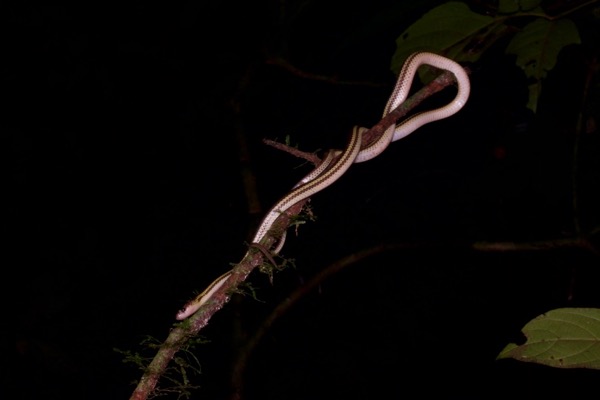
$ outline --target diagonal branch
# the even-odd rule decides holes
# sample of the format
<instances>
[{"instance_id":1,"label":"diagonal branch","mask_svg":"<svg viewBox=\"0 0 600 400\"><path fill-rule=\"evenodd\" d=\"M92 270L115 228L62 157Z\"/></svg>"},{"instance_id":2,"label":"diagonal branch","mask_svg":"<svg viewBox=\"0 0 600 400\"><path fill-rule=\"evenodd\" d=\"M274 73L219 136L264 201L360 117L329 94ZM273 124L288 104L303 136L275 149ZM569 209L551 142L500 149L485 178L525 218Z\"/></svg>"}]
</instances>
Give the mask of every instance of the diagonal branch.
<instances>
[{"instance_id":1,"label":"diagonal branch","mask_svg":"<svg viewBox=\"0 0 600 400\"><path fill-rule=\"evenodd\" d=\"M253 269L263 264L264 257L263 253L256 249L250 248L245 257L233 268L231 276L197 312L182 322L175 323L173 328L148 367L131 396L130 400L140 400L147 399L155 389L159 379L163 375L174 356L188 340L198 334L208 323L212 316L226 304L240 283L244 282ZM363 134L363 147L380 137L387 128L406 115L424 100L455 82L454 77L451 73L445 72L413 95L398 107L385 116L369 130ZM308 198L295 204L280 216L274 224L271 233L282 234L290 226L293 219L301 212ZM269 250L279 239L268 234L261 244ZM297 149L288 148L284 145L277 146L287 152L298 156ZM308 161L316 161L312 159Z\"/></svg>"}]
</instances>

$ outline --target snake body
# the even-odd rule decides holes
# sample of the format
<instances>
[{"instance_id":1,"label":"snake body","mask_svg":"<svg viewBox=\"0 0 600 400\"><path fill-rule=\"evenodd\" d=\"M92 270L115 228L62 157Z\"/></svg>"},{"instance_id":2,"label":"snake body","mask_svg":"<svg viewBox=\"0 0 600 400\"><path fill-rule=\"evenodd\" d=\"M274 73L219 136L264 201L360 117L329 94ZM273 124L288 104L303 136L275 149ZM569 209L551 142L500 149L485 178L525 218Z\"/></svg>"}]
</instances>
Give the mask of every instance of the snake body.
<instances>
[{"instance_id":1,"label":"snake body","mask_svg":"<svg viewBox=\"0 0 600 400\"><path fill-rule=\"evenodd\" d=\"M459 64L449 59L436 54L427 52L418 52L411 55L404 64L398 76L397 82L384 110L383 117L396 108L405 101L409 93L414 76L421 65L430 65L453 73L458 84L458 89L454 99L449 103L442 107L417 114L398 124L392 125L375 141L367 146L361 146L362 135L368 128L354 126L349 142L344 151L330 150L321 164L314 169L293 187L291 191L276 203L267 213L263 219L251 243L260 243L264 238L280 215L294 205L303 200L326 188L342 176L350 167L354 163L367 161L381 154L391 142L405 137L420 127L430 122L449 117L459 111L464 105L469 97L470 85L467 73ZM187 303L176 315L176 320L182 320L193 314L220 289L231 276L232 271L228 271L216 279L201 293ZM282 237L273 251L276 255L283 245L284 237Z\"/></svg>"},{"instance_id":2,"label":"snake body","mask_svg":"<svg viewBox=\"0 0 600 400\"><path fill-rule=\"evenodd\" d=\"M455 76L458 87L457 93L451 102L439 108L416 114L396 125L392 125L384 132L382 136L368 146L362 148L355 162L364 162L376 157L384 151L391 142L401 139L428 123L449 117L459 111L465 105L470 93L470 83L468 75L462 66L451 59L429 52L417 52L408 57L399 73L395 87L384 109L383 116L385 116L404 102L408 96L415 75L419 67L423 65L428 65L451 72Z\"/></svg>"}]
</instances>

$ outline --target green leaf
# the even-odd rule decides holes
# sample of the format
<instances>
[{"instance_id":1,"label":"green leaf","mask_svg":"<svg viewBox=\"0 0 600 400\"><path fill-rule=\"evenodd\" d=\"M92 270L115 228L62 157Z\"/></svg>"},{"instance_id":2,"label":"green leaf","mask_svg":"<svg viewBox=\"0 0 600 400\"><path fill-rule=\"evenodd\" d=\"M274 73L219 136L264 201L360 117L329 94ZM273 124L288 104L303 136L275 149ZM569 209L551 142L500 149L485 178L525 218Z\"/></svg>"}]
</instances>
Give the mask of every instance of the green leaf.
<instances>
[{"instance_id":1,"label":"green leaf","mask_svg":"<svg viewBox=\"0 0 600 400\"><path fill-rule=\"evenodd\" d=\"M507 345L498 355L498 359L512 358L526 362L532 362L558 368L581 368L600 369L600 309L590 308L563 308L550 311L537 317L525 325L522 331L528 340L522 346L512 343Z\"/></svg>"},{"instance_id":2,"label":"green leaf","mask_svg":"<svg viewBox=\"0 0 600 400\"><path fill-rule=\"evenodd\" d=\"M499 0L498 5L498 11L502 14L510 14L518 12L520 8L519 6L519 2L516 0Z\"/></svg>"},{"instance_id":3,"label":"green leaf","mask_svg":"<svg viewBox=\"0 0 600 400\"><path fill-rule=\"evenodd\" d=\"M533 82L529 86L529 94L528 107L535 112L542 87L542 82L548 72L554 68L560 51L567 45L580 43L580 36L574 23L568 19L561 19L554 21L538 18L527 25L513 37L506 50L507 54L516 55L516 63Z\"/></svg>"},{"instance_id":4,"label":"green leaf","mask_svg":"<svg viewBox=\"0 0 600 400\"><path fill-rule=\"evenodd\" d=\"M391 62L391 68L397 75L408 56L417 51L431 51L453 59L458 62L473 62L478 60L481 54L499 38L508 32L508 27L503 23L504 19L482 15L472 12L467 5L461 2L448 2L429 11L402 33L396 41L397 48Z\"/></svg>"},{"instance_id":5,"label":"green leaf","mask_svg":"<svg viewBox=\"0 0 600 400\"><path fill-rule=\"evenodd\" d=\"M516 13L520 11L530 11L539 7L542 1L540 0L499 0L498 5L498 11L502 14L511 14Z\"/></svg>"}]
</instances>

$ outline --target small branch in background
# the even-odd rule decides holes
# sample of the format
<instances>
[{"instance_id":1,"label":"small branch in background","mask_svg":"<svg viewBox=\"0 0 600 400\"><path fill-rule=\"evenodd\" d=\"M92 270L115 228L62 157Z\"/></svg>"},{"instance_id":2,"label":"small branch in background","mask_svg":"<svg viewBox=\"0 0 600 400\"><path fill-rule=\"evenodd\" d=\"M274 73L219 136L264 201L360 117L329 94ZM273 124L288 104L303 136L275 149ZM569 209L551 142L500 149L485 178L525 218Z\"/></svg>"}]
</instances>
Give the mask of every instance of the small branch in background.
<instances>
[{"instance_id":1,"label":"small branch in background","mask_svg":"<svg viewBox=\"0 0 600 400\"><path fill-rule=\"evenodd\" d=\"M518 243L520 242L475 242L472 247L475 250L485 252L503 252L526 251L532 251L551 250L565 248L577 248L584 249L600 257L600 251L587 239L583 237L572 237L574 238L569 238L550 240L526 242Z\"/></svg>"},{"instance_id":2,"label":"small branch in background","mask_svg":"<svg viewBox=\"0 0 600 400\"><path fill-rule=\"evenodd\" d=\"M587 239L578 237L542 241L524 242L500 242L448 243L442 245L424 242L393 242L385 244L381 244L365 249L344 257L330 264L321 270L304 284L296 288L293 292L277 305L256 330L253 336L248 339L244 348L240 349L233 368L232 379L232 391L231 400L243 399L245 369L252 354L264 336L279 318L286 314L292 307L308 294L323 284L326 280L345 269L357 263L374 256L391 251L414 249L421 249L425 251L432 251L447 250L451 248L462 248L471 249L480 252L498 252L509 253L527 251L544 251L568 248L586 250L599 257L600 253Z\"/></svg>"},{"instance_id":3,"label":"small branch in background","mask_svg":"<svg viewBox=\"0 0 600 400\"><path fill-rule=\"evenodd\" d=\"M362 81L342 80L335 76L329 76L310 73L296 67L283 58L277 57L267 57L265 63L270 65L274 65L282 68L293 75L304 79L337 85L370 87L379 88L383 88L387 85L375 83L370 81Z\"/></svg>"},{"instance_id":4,"label":"small branch in background","mask_svg":"<svg viewBox=\"0 0 600 400\"><path fill-rule=\"evenodd\" d=\"M584 112L586 105L589 101L590 90L593 86L595 77L600 69L600 61L596 56L588 62L585 78L583 85L583 89L578 116L574 132L573 151L571 171L571 199L573 215L573 227L576 234L581 234L582 230L580 218L580 202L579 193L580 175L579 168L581 145L583 139L589 131L588 121L592 118Z\"/></svg>"}]
</instances>

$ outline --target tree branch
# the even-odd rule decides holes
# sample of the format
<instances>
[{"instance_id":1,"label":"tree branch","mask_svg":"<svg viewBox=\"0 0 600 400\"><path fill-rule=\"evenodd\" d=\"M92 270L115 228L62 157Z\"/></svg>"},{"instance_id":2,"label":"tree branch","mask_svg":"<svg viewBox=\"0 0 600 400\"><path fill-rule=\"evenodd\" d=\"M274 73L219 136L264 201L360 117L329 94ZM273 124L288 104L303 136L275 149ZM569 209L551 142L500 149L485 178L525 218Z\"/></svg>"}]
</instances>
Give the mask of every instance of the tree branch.
<instances>
[{"instance_id":1,"label":"tree branch","mask_svg":"<svg viewBox=\"0 0 600 400\"><path fill-rule=\"evenodd\" d=\"M230 296L255 268L263 264L264 256L259 250L250 248L242 261L233 268L231 277L217 291L196 313L183 321L176 323L165 341L148 367L130 398L132 400L146 400L154 390L160 377L166 370L169 363L185 343L207 325L212 316L229 301ZM363 134L362 146L367 145L382 135L385 130L427 98L455 82L454 77L451 73L446 72L424 87L408 99L397 108L385 116L369 130ZM292 206L277 219L269 233L261 243L266 249L270 249L278 240L270 234L281 235L291 224L292 218L299 215L308 198ZM314 156L285 145L280 144L276 147L291 154L304 157L313 163L317 160Z\"/></svg>"}]
</instances>

